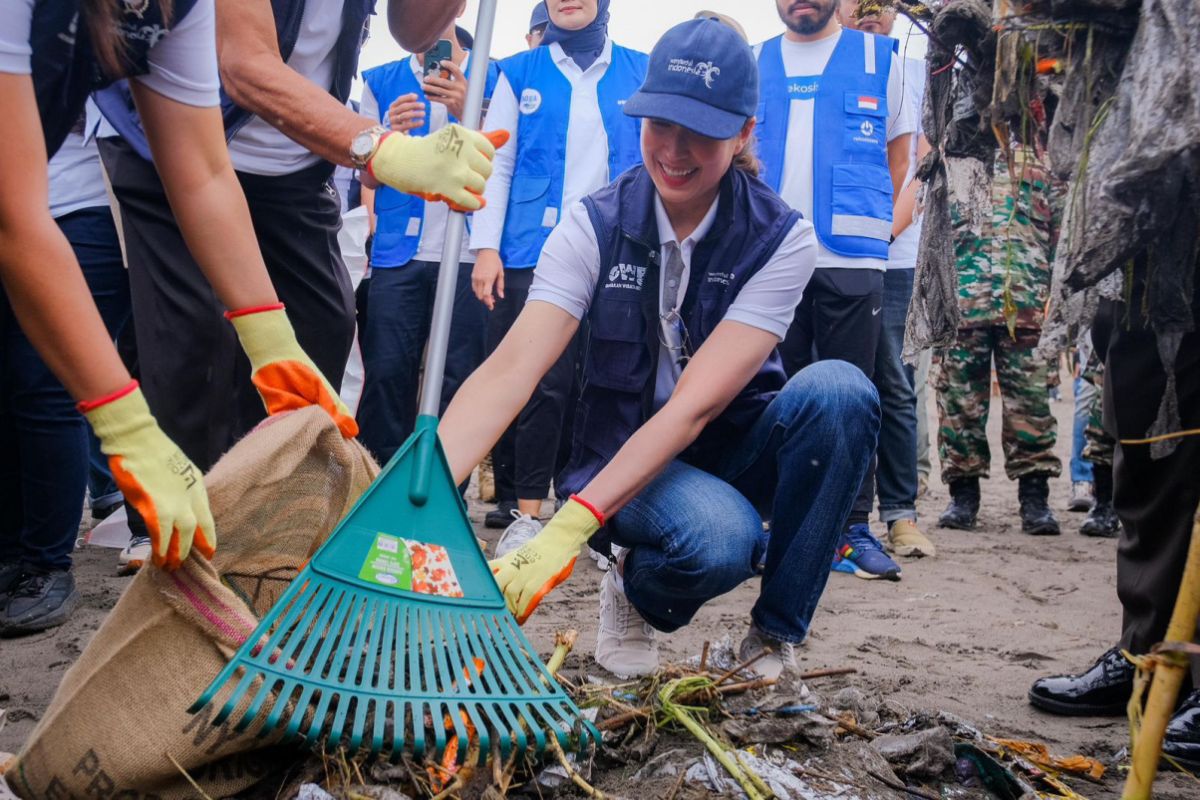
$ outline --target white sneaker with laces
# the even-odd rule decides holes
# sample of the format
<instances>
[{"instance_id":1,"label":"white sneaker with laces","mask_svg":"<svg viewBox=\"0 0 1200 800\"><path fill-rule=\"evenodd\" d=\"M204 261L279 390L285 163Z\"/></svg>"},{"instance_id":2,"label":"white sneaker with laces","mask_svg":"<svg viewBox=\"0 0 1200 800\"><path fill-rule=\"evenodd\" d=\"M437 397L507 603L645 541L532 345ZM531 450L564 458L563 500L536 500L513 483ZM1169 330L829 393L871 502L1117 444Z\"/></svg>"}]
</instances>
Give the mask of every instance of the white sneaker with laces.
<instances>
[{"instance_id":1,"label":"white sneaker with laces","mask_svg":"<svg viewBox=\"0 0 1200 800\"><path fill-rule=\"evenodd\" d=\"M122 576L137 573L143 565L151 561L152 553L152 545L150 537L140 536L134 536L120 554L119 558L117 574Z\"/></svg>"},{"instance_id":2,"label":"white sneaker with laces","mask_svg":"<svg viewBox=\"0 0 1200 800\"><path fill-rule=\"evenodd\" d=\"M601 572L608 572L612 567L613 561L608 557L593 549L589 546L587 549L588 556L596 565Z\"/></svg>"},{"instance_id":3,"label":"white sneaker with laces","mask_svg":"<svg viewBox=\"0 0 1200 800\"><path fill-rule=\"evenodd\" d=\"M503 532L496 545L494 558L500 558L519 549L530 541L541 531L543 526L539 520L527 514L522 514L515 509L511 512L514 520Z\"/></svg>"},{"instance_id":4,"label":"white sneaker with laces","mask_svg":"<svg viewBox=\"0 0 1200 800\"><path fill-rule=\"evenodd\" d=\"M618 584L617 570L613 569L605 573L601 583L600 604L600 616L595 655L598 664L621 679L628 679L652 673L657 669L659 661L654 629L641 617Z\"/></svg>"},{"instance_id":5,"label":"white sneaker with laces","mask_svg":"<svg viewBox=\"0 0 1200 800\"><path fill-rule=\"evenodd\" d=\"M1072 483L1070 498L1068 504L1068 510L1076 512L1085 512L1090 510L1093 504L1093 490L1092 483L1087 481L1076 481Z\"/></svg>"},{"instance_id":6,"label":"white sneaker with laces","mask_svg":"<svg viewBox=\"0 0 1200 800\"><path fill-rule=\"evenodd\" d=\"M771 652L748 667L768 679L778 679L785 671L798 672L799 668L796 658L796 649L797 645L775 639L767 635L751 623L748 633L739 646L739 657L743 663L769 648Z\"/></svg>"}]
</instances>

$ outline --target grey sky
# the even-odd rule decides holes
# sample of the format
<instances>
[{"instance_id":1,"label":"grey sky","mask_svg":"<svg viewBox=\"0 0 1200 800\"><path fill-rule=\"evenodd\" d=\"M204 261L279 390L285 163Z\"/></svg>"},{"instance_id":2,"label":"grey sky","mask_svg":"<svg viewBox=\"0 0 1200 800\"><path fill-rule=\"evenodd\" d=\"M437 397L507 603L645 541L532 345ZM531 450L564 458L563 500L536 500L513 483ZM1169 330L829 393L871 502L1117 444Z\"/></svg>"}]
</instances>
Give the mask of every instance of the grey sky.
<instances>
[{"instance_id":1,"label":"grey sky","mask_svg":"<svg viewBox=\"0 0 1200 800\"><path fill-rule=\"evenodd\" d=\"M745 28L753 43L779 34L783 28L776 11L775 0L611 0L610 34L615 41L623 45L648 52L662 33L675 24L691 17L699 10L710 10L726 14L738 20ZM492 56L501 58L526 48L524 40L533 0L499 0ZM364 48L360 61L361 69L379 65L404 56L404 52L391 38L386 29L385 0L378 3L372 36ZM911 57L923 58L927 46L922 35L908 36L908 22L901 17L894 32L901 42L901 50ZM466 12L461 21L462 26L473 31L478 10L478 0L468 0ZM353 95L359 96L357 84Z\"/></svg>"}]
</instances>

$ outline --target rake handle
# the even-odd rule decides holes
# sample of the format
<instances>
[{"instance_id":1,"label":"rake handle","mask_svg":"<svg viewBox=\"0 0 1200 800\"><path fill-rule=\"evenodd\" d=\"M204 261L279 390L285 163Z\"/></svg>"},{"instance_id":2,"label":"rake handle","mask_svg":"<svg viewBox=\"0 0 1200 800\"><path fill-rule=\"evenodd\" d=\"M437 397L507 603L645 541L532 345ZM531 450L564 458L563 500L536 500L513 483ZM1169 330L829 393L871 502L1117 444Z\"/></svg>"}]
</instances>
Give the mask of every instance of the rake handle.
<instances>
[{"instance_id":1,"label":"rake handle","mask_svg":"<svg viewBox=\"0 0 1200 800\"><path fill-rule=\"evenodd\" d=\"M417 442L414 470L410 478L409 499L415 506L423 506L428 500L435 459L437 418L440 412L441 393L465 222L465 214L452 210L448 218L442 258L440 263L418 411L417 430L423 433ZM471 130L480 130L483 100L489 64L497 0L480 0L474 43L468 71L468 87L461 124Z\"/></svg>"}]
</instances>

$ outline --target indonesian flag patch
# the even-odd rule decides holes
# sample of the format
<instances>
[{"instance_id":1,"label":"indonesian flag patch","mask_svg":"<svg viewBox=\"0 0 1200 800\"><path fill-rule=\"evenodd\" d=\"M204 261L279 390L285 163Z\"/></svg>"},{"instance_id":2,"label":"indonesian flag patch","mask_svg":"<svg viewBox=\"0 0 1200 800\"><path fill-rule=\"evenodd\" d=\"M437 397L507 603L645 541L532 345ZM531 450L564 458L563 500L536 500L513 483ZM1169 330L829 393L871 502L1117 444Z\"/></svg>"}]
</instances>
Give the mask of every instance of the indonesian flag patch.
<instances>
[{"instance_id":1,"label":"indonesian flag patch","mask_svg":"<svg viewBox=\"0 0 1200 800\"><path fill-rule=\"evenodd\" d=\"M871 96L859 96L857 100L858 108L873 111L877 111L879 108L879 99Z\"/></svg>"}]
</instances>

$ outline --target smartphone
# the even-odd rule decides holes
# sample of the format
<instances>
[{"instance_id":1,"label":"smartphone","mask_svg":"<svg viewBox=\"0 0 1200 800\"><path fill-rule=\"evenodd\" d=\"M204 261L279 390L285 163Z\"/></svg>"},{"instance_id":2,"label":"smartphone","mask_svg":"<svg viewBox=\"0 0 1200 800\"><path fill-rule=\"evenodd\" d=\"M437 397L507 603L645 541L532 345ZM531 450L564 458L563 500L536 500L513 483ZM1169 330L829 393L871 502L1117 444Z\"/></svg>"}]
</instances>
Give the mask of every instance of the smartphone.
<instances>
[{"instance_id":1,"label":"smartphone","mask_svg":"<svg viewBox=\"0 0 1200 800\"><path fill-rule=\"evenodd\" d=\"M441 62L450 60L452 53L452 46L449 40L441 39L424 54L424 75L427 77L439 71L439 66ZM445 78L449 78L449 73L442 69L440 72L441 77Z\"/></svg>"}]
</instances>

